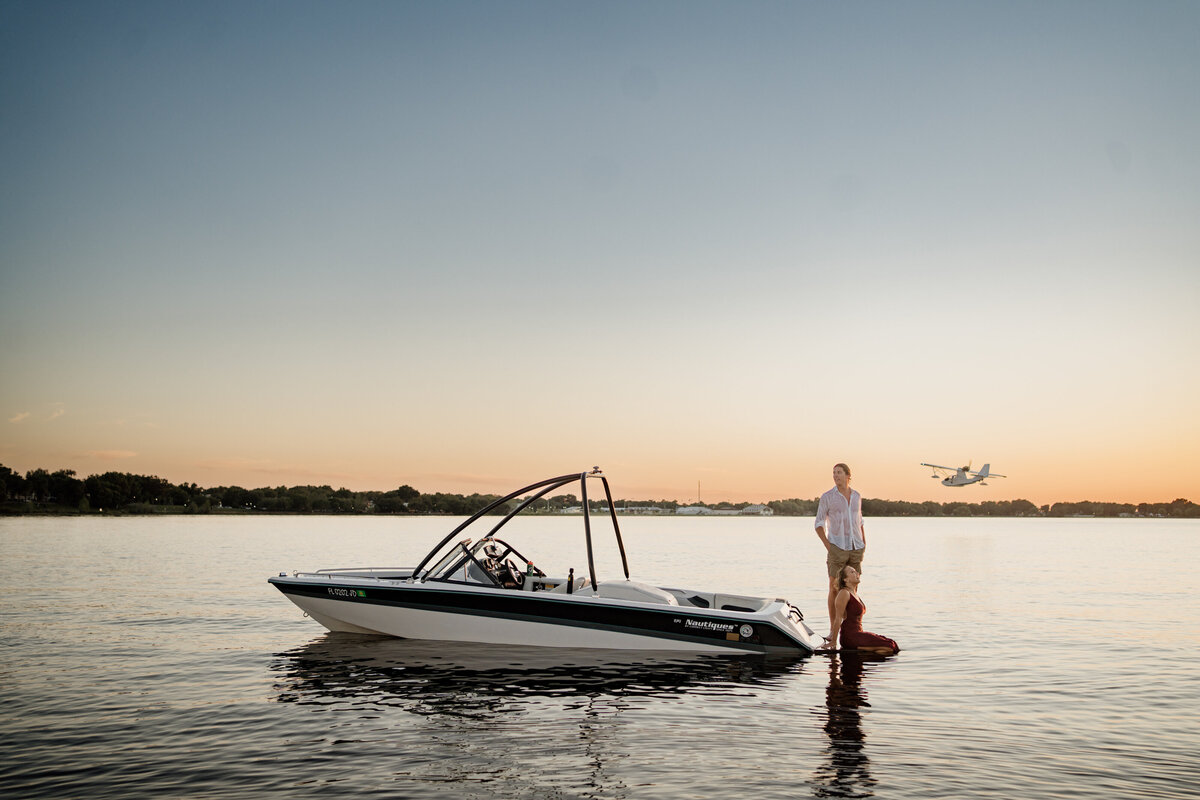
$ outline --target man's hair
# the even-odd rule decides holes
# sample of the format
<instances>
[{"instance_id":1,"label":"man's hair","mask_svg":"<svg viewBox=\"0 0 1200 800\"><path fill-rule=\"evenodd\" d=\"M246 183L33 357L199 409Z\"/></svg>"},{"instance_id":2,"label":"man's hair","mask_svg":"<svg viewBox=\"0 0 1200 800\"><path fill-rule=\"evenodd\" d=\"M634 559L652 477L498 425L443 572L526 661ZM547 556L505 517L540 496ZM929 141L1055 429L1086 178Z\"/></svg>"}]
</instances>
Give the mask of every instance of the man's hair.
<instances>
[{"instance_id":1,"label":"man's hair","mask_svg":"<svg viewBox=\"0 0 1200 800\"><path fill-rule=\"evenodd\" d=\"M851 471L848 465L844 463L838 463L834 465L835 469L841 467L845 473L847 477L851 477Z\"/></svg>"}]
</instances>

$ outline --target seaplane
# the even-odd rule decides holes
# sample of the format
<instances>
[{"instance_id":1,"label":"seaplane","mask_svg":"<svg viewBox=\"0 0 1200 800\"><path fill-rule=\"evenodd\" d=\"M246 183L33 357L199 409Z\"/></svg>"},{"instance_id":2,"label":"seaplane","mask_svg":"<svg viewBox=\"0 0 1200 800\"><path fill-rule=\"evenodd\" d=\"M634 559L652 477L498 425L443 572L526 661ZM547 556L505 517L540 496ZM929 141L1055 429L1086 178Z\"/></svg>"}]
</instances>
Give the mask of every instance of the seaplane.
<instances>
[{"instance_id":1,"label":"seaplane","mask_svg":"<svg viewBox=\"0 0 1200 800\"><path fill-rule=\"evenodd\" d=\"M955 468L921 462L921 466L933 468L932 478L941 478L941 482L944 486L953 487L959 487L977 483L986 486L985 479L998 477L1002 478L1006 476L990 472L990 464L986 464L978 471L972 471L970 465Z\"/></svg>"}]
</instances>

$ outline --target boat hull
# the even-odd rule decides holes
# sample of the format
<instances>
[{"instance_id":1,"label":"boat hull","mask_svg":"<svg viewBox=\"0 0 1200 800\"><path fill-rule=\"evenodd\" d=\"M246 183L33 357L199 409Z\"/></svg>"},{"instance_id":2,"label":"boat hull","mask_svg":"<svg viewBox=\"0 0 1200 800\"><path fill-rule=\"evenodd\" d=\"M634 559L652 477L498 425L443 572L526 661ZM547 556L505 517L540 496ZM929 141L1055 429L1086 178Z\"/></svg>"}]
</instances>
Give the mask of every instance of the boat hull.
<instances>
[{"instance_id":1,"label":"boat hull","mask_svg":"<svg viewBox=\"0 0 1200 800\"><path fill-rule=\"evenodd\" d=\"M516 591L454 584L374 580L352 580L336 577L279 577L269 581L312 618L330 630L418 639L554 647L688 651L693 652L812 652L820 641L789 604L777 600L758 612L738 612L673 605L619 601L595 595Z\"/></svg>"}]
</instances>

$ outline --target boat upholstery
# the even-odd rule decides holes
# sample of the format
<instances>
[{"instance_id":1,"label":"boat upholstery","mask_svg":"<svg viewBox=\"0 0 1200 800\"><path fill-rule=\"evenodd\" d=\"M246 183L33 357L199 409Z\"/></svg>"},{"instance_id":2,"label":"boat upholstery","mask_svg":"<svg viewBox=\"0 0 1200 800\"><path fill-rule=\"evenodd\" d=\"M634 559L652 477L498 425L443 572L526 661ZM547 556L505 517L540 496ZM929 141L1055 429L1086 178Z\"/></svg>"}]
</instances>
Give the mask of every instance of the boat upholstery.
<instances>
[{"instance_id":1,"label":"boat upholstery","mask_svg":"<svg viewBox=\"0 0 1200 800\"><path fill-rule=\"evenodd\" d=\"M713 594L713 605L722 610L754 613L762 611L768 607L772 601L768 599L746 596L722 594Z\"/></svg>"},{"instance_id":2,"label":"boat upholstery","mask_svg":"<svg viewBox=\"0 0 1200 800\"><path fill-rule=\"evenodd\" d=\"M669 605L678 605L677 599L670 593L651 585L633 581L609 580L611 581L600 581L597 585L596 595L603 598Z\"/></svg>"},{"instance_id":3,"label":"boat upholstery","mask_svg":"<svg viewBox=\"0 0 1200 800\"><path fill-rule=\"evenodd\" d=\"M571 588L571 592L581 592L589 586L590 582L587 577L575 577L574 584ZM557 579L558 583L547 591L564 594L568 594L568 579Z\"/></svg>"},{"instance_id":4,"label":"boat upholstery","mask_svg":"<svg viewBox=\"0 0 1200 800\"><path fill-rule=\"evenodd\" d=\"M467 580L479 583L489 587L494 583L474 561L469 561L465 567L465 573Z\"/></svg>"}]
</instances>

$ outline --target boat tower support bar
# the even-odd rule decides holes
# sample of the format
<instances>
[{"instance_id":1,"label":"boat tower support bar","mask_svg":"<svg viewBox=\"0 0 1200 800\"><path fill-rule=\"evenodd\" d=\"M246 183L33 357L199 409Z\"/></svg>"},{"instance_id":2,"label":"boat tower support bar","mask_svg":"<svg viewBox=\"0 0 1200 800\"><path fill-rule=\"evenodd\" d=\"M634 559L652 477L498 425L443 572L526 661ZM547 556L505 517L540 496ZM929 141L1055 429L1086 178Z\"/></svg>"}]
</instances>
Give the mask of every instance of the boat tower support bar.
<instances>
[{"instance_id":1,"label":"boat tower support bar","mask_svg":"<svg viewBox=\"0 0 1200 800\"><path fill-rule=\"evenodd\" d=\"M606 477L601 476L602 483L604 488L612 522L616 537L617 542L621 557L624 573L626 580L630 579L629 569L625 550L622 538L608 481Z\"/></svg>"},{"instance_id":2,"label":"boat tower support bar","mask_svg":"<svg viewBox=\"0 0 1200 800\"><path fill-rule=\"evenodd\" d=\"M581 491L582 510L584 517L585 537L589 574L593 593L598 591L594 560L590 521L590 517L586 481L587 473L583 473L579 476Z\"/></svg>"}]
</instances>

